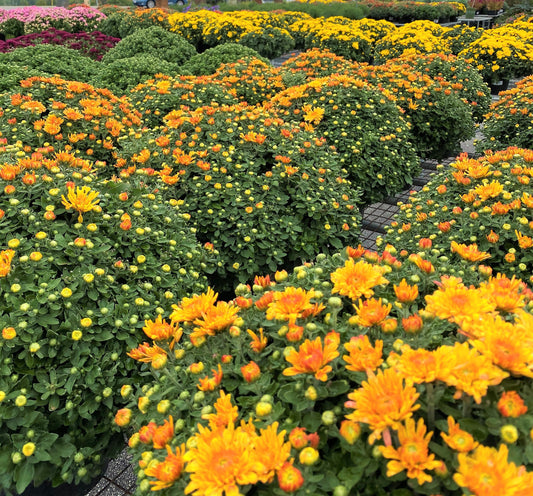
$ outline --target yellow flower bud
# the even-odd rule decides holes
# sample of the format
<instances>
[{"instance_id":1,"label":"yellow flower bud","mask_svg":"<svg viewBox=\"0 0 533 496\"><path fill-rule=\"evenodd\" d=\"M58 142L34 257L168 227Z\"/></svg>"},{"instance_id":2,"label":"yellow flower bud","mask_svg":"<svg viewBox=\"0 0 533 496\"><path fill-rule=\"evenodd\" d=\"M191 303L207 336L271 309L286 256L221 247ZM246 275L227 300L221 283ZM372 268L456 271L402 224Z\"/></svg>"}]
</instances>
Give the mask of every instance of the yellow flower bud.
<instances>
[{"instance_id":1,"label":"yellow flower bud","mask_svg":"<svg viewBox=\"0 0 533 496\"><path fill-rule=\"evenodd\" d=\"M24 445L22 449L23 454L27 457L31 456L35 451L36 447L34 443L33 442L29 442L25 444Z\"/></svg>"}]
</instances>

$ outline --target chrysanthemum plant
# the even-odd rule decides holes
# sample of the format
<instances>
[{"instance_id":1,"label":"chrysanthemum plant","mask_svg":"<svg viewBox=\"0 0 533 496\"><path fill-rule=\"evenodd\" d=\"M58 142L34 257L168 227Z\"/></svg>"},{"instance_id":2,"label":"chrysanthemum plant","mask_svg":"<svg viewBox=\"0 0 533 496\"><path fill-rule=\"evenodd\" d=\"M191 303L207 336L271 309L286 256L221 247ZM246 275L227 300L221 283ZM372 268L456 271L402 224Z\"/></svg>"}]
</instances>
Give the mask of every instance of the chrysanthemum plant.
<instances>
[{"instance_id":1,"label":"chrysanthemum plant","mask_svg":"<svg viewBox=\"0 0 533 496\"><path fill-rule=\"evenodd\" d=\"M302 260L314 258L320 252L332 252L357 238L360 225L360 215L358 209L359 189L348 181L340 158L322 136L291 122L286 122L264 109L238 105L234 106L206 106L193 110L174 110L164 117L164 127L131 134L120 141L123 151L115 164L123 168L149 166L157 171L154 187L161 188L164 195L177 200L176 207L196 228L199 241L211 243L220 254L221 261L217 271L221 290L233 290L235 281L247 281L257 273L274 271L279 267L299 264Z\"/></svg>"},{"instance_id":2,"label":"chrysanthemum plant","mask_svg":"<svg viewBox=\"0 0 533 496\"><path fill-rule=\"evenodd\" d=\"M128 354L152 369L153 383L140 388L133 384L122 387L121 394L131 402L116 413L115 422L127 430L138 478L136 495L156 490L160 495L231 493L255 495L369 495L439 494L449 496L479 493L489 479L499 494L527 495L533 483L531 392L532 342L531 290L521 281L503 276L489 277L487 269L472 263L459 277L448 277L436 257L413 254L397 259L393 248L380 254L359 247L297 267L291 275L279 270L274 276L255 277L253 287L240 285L232 302L219 301L214 290L182 299L161 322L147 321L144 329L147 340Z\"/></svg>"},{"instance_id":3,"label":"chrysanthemum plant","mask_svg":"<svg viewBox=\"0 0 533 496\"><path fill-rule=\"evenodd\" d=\"M36 150L43 147L51 147L55 152L64 150L75 153L78 157L88 159L94 158L99 161L111 162L120 136L129 130L139 128L141 123L140 113L132 108L126 100L120 99L108 90L96 88L85 82L68 81L55 77L32 77L20 82L20 87L0 96L0 134L10 145L21 141L28 150Z\"/></svg>"},{"instance_id":4,"label":"chrysanthemum plant","mask_svg":"<svg viewBox=\"0 0 533 496\"><path fill-rule=\"evenodd\" d=\"M400 211L387 229L385 241L411 251L423 250L442 257L444 262L452 262L448 269L452 274L458 261L480 262L496 271L519 277L532 283L533 253L533 198L530 185L533 156L532 151L511 147L505 150L489 153L477 159L470 159L464 153L448 166L439 166L438 171L421 191L412 195L408 202L400 205ZM453 256L448 252L452 248Z\"/></svg>"},{"instance_id":5,"label":"chrysanthemum plant","mask_svg":"<svg viewBox=\"0 0 533 496\"><path fill-rule=\"evenodd\" d=\"M143 175L135 175L126 182L99 180L91 170L91 164L66 151L51 155L46 148L27 156L21 149L14 153L19 160L10 160L14 148L4 147L0 168L0 389L0 492L4 494L21 493L28 485L82 483L98 475L106 460L121 450L122 436L113 425L114 410L123 402L118 392L123 383L143 381L125 353L140 340L144 318L170 311L170 303L177 295L206 290L206 274L216 266L213 251L200 246L192 229L161 194L146 188Z\"/></svg>"},{"instance_id":6,"label":"chrysanthemum plant","mask_svg":"<svg viewBox=\"0 0 533 496\"><path fill-rule=\"evenodd\" d=\"M517 83L515 87L504 92L500 92L499 99L493 102L486 115L481 132L483 137L475 142L476 149L480 154L487 150L498 150L510 145L525 148L533 148L533 136L531 131L533 127L533 101L531 97L533 90L533 77L529 76Z\"/></svg>"},{"instance_id":7,"label":"chrysanthemum plant","mask_svg":"<svg viewBox=\"0 0 533 496\"><path fill-rule=\"evenodd\" d=\"M362 203L367 204L379 201L388 196L394 195L410 184L419 171L419 159L412 144L412 136L409 125L392 99L373 88L361 78L338 75L313 80L305 84L291 87L275 96L266 106L271 109L284 119L299 122L300 126L314 129L317 134L326 138L328 144L334 146L341 156L341 162L348 172L348 178L362 189Z\"/></svg>"}]
</instances>

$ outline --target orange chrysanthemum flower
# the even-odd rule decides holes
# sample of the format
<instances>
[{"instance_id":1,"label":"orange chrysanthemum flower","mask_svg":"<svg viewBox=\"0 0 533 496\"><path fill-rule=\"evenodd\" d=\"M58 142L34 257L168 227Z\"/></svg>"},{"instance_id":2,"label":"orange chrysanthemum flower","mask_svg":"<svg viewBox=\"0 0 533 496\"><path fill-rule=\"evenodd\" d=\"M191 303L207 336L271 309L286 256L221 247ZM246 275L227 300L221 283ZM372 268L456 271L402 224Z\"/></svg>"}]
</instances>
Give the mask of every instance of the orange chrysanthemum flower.
<instances>
[{"instance_id":1,"label":"orange chrysanthemum flower","mask_svg":"<svg viewBox=\"0 0 533 496\"><path fill-rule=\"evenodd\" d=\"M183 333L181 329L177 328L177 324L174 322L168 323L164 320L163 320L161 315L158 315L155 321L145 320L145 327L142 329L149 338L155 341L164 341L172 339L172 343L179 340Z\"/></svg>"},{"instance_id":2,"label":"orange chrysanthemum flower","mask_svg":"<svg viewBox=\"0 0 533 496\"><path fill-rule=\"evenodd\" d=\"M207 419L209 421L209 425L212 430L216 430L220 428L224 428L228 425L234 423L238 417L238 407L231 404L231 395L226 393L222 390L220 390L220 395L214 405L216 413L208 414Z\"/></svg>"},{"instance_id":3,"label":"orange chrysanthemum flower","mask_svg":"<svg viewBox=\"0 0 533 496\"><path fill-rule=\"evenodd\" d=\"M333 369L328 363L339 356L338 347L340 341L339 334L332 330L325 338L323 347L319 336L314 341L306 340L302 344L298 351L293 350L286 356L286 360L294 366L282 370L284 376L292 376L300 374L314 374L315 378L324 382L327 380L327 374Z\"/></svg>"},{"instance_id":4,"label":"orange chrysanthemum flower","mask_svg":"<svg viewBox=\"0 0 533 496\"><path fill-rule=\"evenodd\" d=\"M372 347L367 335L352 336L350 341L344 344L345 349L349 352L349 355L344 355L343 358L348 364L345 368L352 371L361 371L374 370L383 363L382 354L383 344L383 340L376 340L375 345Z\"/></svg>"},{"instance_id":5,"label":"orange chrysanthemum flower","mask_svg":"<svg viewBox=\"0 0 533 496\"><path fill-rule=\"evenodd\" d=\"M500 195L504 190L504 186L500 182L495 180L490 182L490 183L486 180L484 180L483 183L474 188L473 191L480 199L480 200L485 201L490 198L494 198Z\"/></svg>"},{"instance_id":6,"label":"orange chrysanthemum flower","mask_svg":"<svg viewBox=\"0 0 533 496\"><path fill-rule=\"evenodd\" d=\"M475 441L471 434L461 429L452 416L448 416L448 435L441 431L441 436L445 442L451 449L460 453L466 453L471 451L477 447L479 443Z\"/></svg>"},{"instance_id":7,"label":"orange chrysanthemum flower","mask_svg":"<svg viewBox=\"0 0 533 496\"><path fill-rule=\"evenodd\" d=\"M348 395L349 401L344 405L355 409L353 413L346 416L347 419L368 424L374 432L369 437L369 443L373 444L375 440L381 438L381 433L390 427L398 429L402 421L410 417L421 406L416 404L419 394L413 386L408 384L404 385L403 377L394 369L388 369L384 371L378 370L377 375L370 374L368 380L363 382L362 386Z\"/></svg>"},{"instance_id":8,"label":"orange chrysanthemum flower","mask_svg":"<svg viewBox=\"0 0 533 496\"><path fill-rule=\"evenodd\" d=\"M278 320L287 321L291 324L294 324L298 318L302 317L303 313L312 309L314 305L311 300L316 295L313 290L307 291L302 288L288 287L282 292L274 292L272 301L267 307L266 316L268 320Z\"/></svg>"},{"instance_id":9,"label":"orange chrysanthemum flower","mask_svg":"<svg viewBox=\"0 0 533 496\"><path fill-rule=\"evenodd\" d=\"M207 336L213 336L217 333L231 326L235 321L240 308L230 303L219 301L215 306L211 306L203 313L201 317L194 320L196 326L190 336L192 341L200 337Z\"/></svg>"},{"instance_id":10,"label":"orange chrysanthemum flower","mask_svg":"<svg viewBox=\"0 0 533 496\"><path fill-rule=\"evenodd\" d=\"M527 312L519 311L514 324L506 321L499 315L494 316L488 315L469 326L467 335L473 337L470 342L472 346L496 365L518 376L533 377L533 316Z\"/></svg>"},{"instance_id":11,"label":"orange chrysanthemum flower","mask_svg":"<svg viewBox=\"0 0 533 496\"><path fill-rule=\"evenodd\" d=\"M515 230L515 234L517 237L518 243L520 248L523 249L531 248L533 245L533 238L530 237L522 234L522 233L517 230Z\"/></svg>"},{"instance_id":12,"label":"orange chrysanthemum flower","mask_svg":"<svg viewBox=\"0 0 533 496\"><path fill-rule=\"evenodd\" d=\"M338 269L331 274L331 280L334 284L332 292L347 296L354 300L364 297L369 298L374 294L373 288L378 285L387 284L388 280L383 277L384 271L383 267L377 266L362 260L356 262L350 257L345 263L344 267Z\"/></svg>"},{"instance_id":13,"label":"orange chrysanthemum flower","mask_svg":"<svg viewBox=\"0 0 533 496\"><path fill-rule=\"evenodd\" d=\"M356 321L359 326L366 327L371 327L380 324L389 314L392 307L390 303L386 305L382 305L382 299L373 298L363 301L359 299L359 306L353 305L357 313Z\"/></svg>"},{"instance_id":14,"label":"orange chrysanthemum flower","mask_svg":"<svg viewBox=\"0 0 533 496\"><path fill-rule=\"evenodd\" d=\"M465 260L473 262L479 262L491 258L490 254L486 252L482 252L478 250L477 244L469 244L471 245L459 244L453 240L451 243L451 252L456 253Z\"/></svg>"},{"instance_id":15,"label":"orange chrysanthemum flower","mask_svg":"<svg viewBox=\"0 0 533 496\"><path fill-rule=\"evenodd\" d=\"M162 367L166 364L167 360L167 354L165 350L154 344L152 347L146 342L133 349L127 353L132 359L145 363L151 363L153 368L157 369Z\"/></svg>"},{"instance_id":16,"label":"orange chrysanthemum flower","mask_svg":"<svg viewBox=\"0 0 533 496\"><path fill-rule=\"evenodd\" d=\"M416 254L411 254L408 259L410 261L416 265L420 270L428 274L432 273L436 270L435 269L432 263L428 260L423 259L422 257Z\"/></svg>"},{"instance_id":17,"label":"orange chrysanthemum flower","mask_svg":"<svg viewBox=\"0 0 533 496\"><path fill-rule=\"evenodd\" d=\"M467 488L473 495L480 496L506 495L510 496L531 494L531 475L525 471L524 467L518 467L513 463L508 461L508 448L503 443L498 449L490 447L480 446L472 453L459 453L458 458L459 466L453 478L460 487Z\"/></svg>"},{"instance_id":18,"label":"orange chrysanthemum flower","mask_svg":"<svg viewBox=\"0 0 533 496\"><path fill-rule=\"evenodd\" d=\"M394 363L394 367L401 373L408 383L412 383L416 384L434 382L439 375L446 374L448 369L446 363L438 360L439 357L433 352L423 348L413 349L406 345L402 349L402 354L397 357Z\"/></svg>"},{"instance_id":19,"label":"orange chrysanthemum flower","mask_svg":"<svg viewBox=\"0 0 533 496\"><path fill-rule=\"evenodd\" d=\"M208 494L221 495L225 492L227 496L235 496L240 494L239 486L257 483L266 471L265 465L261 462L259 454L254 451L254 445L257 434L252 434L247 426L235 427L233 423L229 423L226 428L213 431L198 424L199 433L194 437L196 446L190 448L184 456L185 461L187 462L186 471L190 473L190 481L185 490L185 494L192 493L196 496L202 496Z\"/></svg>"},{"instance_id":20,"label":"orange chrysanthemum flower","mask_svg":"<svg viewBox=\"0 0 533 496\"><path fill-rule=\"evenodd\" d=\"M153 433L152 438L153 445L155 449L161 449L165 447L171 440L174 436L174 422L172 416L169 416L169 419L165 420L162 426L158 426Z\"/></svg>"},{"instance_id":21,"label":"orange chrysanthemum flower","mask_svg":"<svg viewBox=\"0 0 533 496\"><path fill-rule=\"evenodd\" d=\"M173 305L172 307L174 310L170 316L171 320L178 322L192 322L201 317L214 305L218 297L218 293L214 293L212 289L208 288L207 292L200 295L196 295L191 298L183 298L179 305Z\"/></svg>"},{"instance_id":22,"label":"orange chrysanthemum flower","mask_svg":"<svg viewBox=\"0 0 533 496\"><path fill-rule=\"evenodd\" d=\"M164 461L156 464L145 469L145 474L150 477L154 477L157 481L149 481L152 487L152 491L156 491L166 489L170 487L180 478L184 464L184 460L185 446L182 444L181 446L176 448L176 453L173 453L171 447L166 445L167 455Z\"/></svg>"},{"instance_id":23,"label":"orange chrysanthemum flower","mask_svg":"<svg viewBox=\"0 0 533 496\"><path fill-rule=\"evenodd\" d=\"M11 181L16 178L17 175L22 171L22 167L20 165L16 165L4 163L4 164L0 165L0 179L7 181Z\"/></svg>"},{"instance_id":24,"label":"orange chrysanthemum flower","mask_svg":"<svg viewBox=\"0 0 533 496\"><path fill-rule=\"evenodd\" d=\"M426 295L426 311L442 319L447 319L460 325L478 319L480 315L489 313L495 311L495 304L485 297L484 291L472 288L466 288L462 283L461 279L454 277L442 277L439 284L440 288L431 295Z\"/></svg>"},{"instance_id":25,"label":"orange chrysanthemum flower","mask_svg":"<svg viewBox=\"0 0 533 496\"><path fill-rule=\"evenodd\" d=\"M440 346L435 352L439 360L444 362L448 361L449 370L444 374L439 374L437 378L447 384L456 388L455 399L460 398L463 392L473 397L477 404L481 403L482 397L486 395L489 386L499 384L504 378L508 377L509 374L493 364L492 360L486 356L481 354L475 349L471 348L468 343L455 343L455 346Z\"/></svg>"},{"instance_id":26,"label":"orange chrysanthemum flower","mask_svg":"<svg viewBox=\"0 0 533 496\"><path fill-rule=\"evenodd\" d=\"M498 410L502 416L507 417L515 418L519 417L524 414L528 411L528 407L525 405L524 401L516 391L505 391L500 398L497 404Z\"/></svg>"},{"instance_id":27,"label":"orange chrysanthemum flower","mask_svg":"<svg viewBox=\"0 0 533 496\"><path fill-rule=\"evenodd\" d=\"M418 288L416 284L412 286L408 284L404 278L398 285L393 286L395 294L399 302L404 303L410 303L417 299L419 293Z\"/></svg>"},{"instance_id":28,"label":"orange chrysanthemum flower","mask_svg":"<svg viewBox=\"0 0 533 496\"><path fill-rule=\"evenodd\" d=\"M274 422L265 429L261 429L259 435L255 440L255 444L254 448L256 452L261 454L261 460L265 466L265 471L260 478L261 482L266 483L271 483L277 473L289 459L291 450L291 442L285 442L286 431L284 430L278 433L278 422Z\"/></svg>"},{"instance_id":29,"label":"orange chrysanthemum flower","mask_svg":"<svg viewBox=\"0 0 533 496\"><path fill-rule=\"evenodd\" d=\"M79 212L78 220L79 223L83 222L83 218L82 214L90 211L101 201L97 199L99 192L92 190L87 186L84 186L75 188L70 186L67 190L67 198L62 194L62 202L67 210L73 209Z\"/></svg>"},{"instance_id":30,"label":"orange chrysanthemum flower","mask_svg":"<svg viewBox=\"0 0 533 496\"><path fill-rule=\"evenodd\" d=\"M199 383L197 385L198 389L202 391L213 391L221 383L223 376L223 372L219 363L217 369L212 369L213 376L211 377L206 376L206 377L199 379Z\"/></svg>"},{"instance_id":31,"label":"orange chrysanthemum flower","mask_svg":"<svg viewBox=\"0 0 533 496\"><path fill-rule=\"evenodd\" d=\"M292 463L286 462L278 472L277 474L279 487L284 491L288 493L294 492L298 490L304 484L304 479L299 469L295 467Z\"/></svg>"},{"instance_id":32,"label":"orange chrysanthemum flower","mask_svg":"<svg viewBox=\"0 0 533 496\"><path fill-rule=\"evenodd\" d=\"M7 277L7 276L11 270L11 263L14 256L15 255L15 251L11 249L0 251L0 277Z\"/></svg>"},{"instance_id":33,"label":"orange chrysanthemum flower","mask_svg":"<svg viewBox=\"0 0 533 496\"><path fill-rule=\"evenodd\" d=\"M486 296L496 304L496 310L507 312L513 312L525 306L525 298L522 292L522 281L513 276L510 280L506 275L499 274L495 277L491 277L488 282L484 282L479 286L486 291Z\"/></svg>"},{"instance_id":34,"label":"orange chrysanthemum flower","mask_svg":"<svg viewBox=\"0 0 533 496\"><path fill-rule=\"evenodd\" d=\"M267 343L267 339L264 335L263 328L259 328L259 336L254 332L250 329L247 329L247 333L252 337L252 342L250 343L250 347L254 352L259 353L266 347Z\"/></svg>"},{"instance_id":35,"label":"orange chrysanthemum flower","mask_svg":"<svg viewBox=\"0 0 533 496\"><path fill-rule=\"evenodd\" d=\"M418 420L418 425L411 417L405 420L405 427L401 424L398 429L398 436L400 445L396 450L393 446L379 447L380 451L385 458L392 459L387 464L387 476L391 477L405 470L407 471L407 478L416 479L420 485L432 481L432 477L425 472L427 470L432 470L440 466L441 462L435 460L435 454L429 454L428 446L433 433L431 432L426 435L426 427L422 418Z\"/></svg>"}]
</instances>

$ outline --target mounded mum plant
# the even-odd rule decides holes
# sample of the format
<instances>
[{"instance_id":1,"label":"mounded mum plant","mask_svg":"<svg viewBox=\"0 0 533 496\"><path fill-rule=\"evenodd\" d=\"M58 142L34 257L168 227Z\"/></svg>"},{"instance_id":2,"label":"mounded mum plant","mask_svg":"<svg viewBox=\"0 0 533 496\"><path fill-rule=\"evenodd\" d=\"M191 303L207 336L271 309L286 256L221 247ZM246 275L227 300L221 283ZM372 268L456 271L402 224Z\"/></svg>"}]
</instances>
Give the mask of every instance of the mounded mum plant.
<instances>
[{"instance_id":1,"label":"mounded mum plant","mask_svg":"<svg viewBox=\"0 0 533 496\"><path fill-rule=\"evenodd\" d=\"M107 89L95 88L89 84L76 81L68 81L55 77L32 77L22 81L19 88L0 96L0 134L11 145L19 141L34 150L50 146L56 151L76 151L78 157L89 159L94 156L99 161L111 162L118 138L127 129L134 129L141 125L140 113L132 108L127 101L118 98Z\"/></svg>"},{"instance_id":2,"label":"mounded mum plant","mask_svg":"<svg viewBox=\"0 0 533 496\"><path fill-rule=\"evenodd\" d=\"M176 296L207 289L206 274L215 267L213 252L198 245L194 231L161 193L146 188L141 175L130 177L128 182L99 180L91 170L91 164L66 151L53 154L44 149L27 156L19 149L17 161L2 162L0 166L0 325L0 462L0 491L4 494L20 493L29 485L72 483L78 484L93 479L104 466L104 462L121 450L122 436L113 426L114 411L123 403L118 391L124 383L143 381L124 354L139 340L144 318L170 311L170 301ZM13 154L7 148L2 158Z\"/></svg>"},{"instance_id":3,"label":"mounded mum plant","mask_svg":"<svg viewBox=\"0 0 533 496\"><path fill-rule=\"evenodd\" d=\"M413 54L402 57L401 60L407 62L416 70L438 82L446 81L451 84L446 87L452 90L453 93L470 106L474 122L479 123L484 120L484 115L487 113L492 102L490 88L484 81L481 75L477 69L463 60L453 55L448 55L441 53L433 53L431 54Z\"/></svg>"},{"instance_id":4,"label":"mounded mum plant","mask_svg":"<svg viewBox=\"0 0 533 496\"><path fill-rule=\"evenodd\" d=\"M461 142L474 136L475 128L471 107L458 93L453 83L441 78L434 77L415 70L410 64L401 58L388 61L385 65L373 66L360 65L357 70L357 77L361 78L380 90L397 104L404 112L405 118L411 126L412 141L420 157L440 159L449 156L458 149Z\"/></svg>"},{"instance_id":5,"label":"mounded mum plant","mask_svg":"<svg viewBox=\"0 0 533 496\"><path fill-rule=\"evenodd\" d=\"M363 80L351 77L334 75L328 78L319 78L305 84L291 87L272 98L268 105L284 119L298 121L302 127L312 127L317 134L326 138L329 145L334 146L341 156L341 165L347 169L349 179L360 187L362 191L361 201L365 204L373 203L402 190L406 185L410 184L419 171L419 161L412 145L410 129L396 104L384 95L374 89Z\"/></svg>"},{"instance_id":6,"label":"mounded mum plant","mask_svg":"<svg viewBox=\"0 0 533 496\"><path fill-rule=\"evenodd\" d=\"M237 104L239 101L231 87L229 82L225 83L206 77L183 76L173 77L160 74L156 74L153 79L149 79L133 88L128 95L129 100L134 108L142 114L142 123L150 128L162 126L164 122L164 117L170 112L184 106L191 110L208 105L212 106Z\"/></svg>"},{"instance_id":7,"label":"mounded mum plant","mask_svg":"<svg viewBox=\"0 0 533 496\"><path fill-rule=\"evenodd\" d=\"M531 290L519 280L493 276L464 263L463 278L443 276L435 257L411 255L400 261L389 250L379 254L359 247L297 268L290 276L282 270L273 278L256 276L253 287L238 286L236 299L221 302L213 290L182 299L160 323L146 322L147 341L128 352L133 359L150 364L154 381L145 387L125 386L120 393L131 400L126 408L117 411L114 422L126 428L138 475L138 495L151 489L163 495L190 494L197 496L231 491L251 495L363 495L441 494L451 496L478 494L486 479L497 481L500 494L527 495L533 481L531 451L531 384L532 348L523 344L532 342Z\"/></svg>"},{"instance_id":8,"label":"mounded mum plant","mask_svg":"<svg viewBox=\"0 0 533 496\"><path fill-rule=\"evenodd\" d=\"M106 53L102 59L102 64L109 64L118 60L138 56L141 54L154 55L163 60L178 65L182 65L195 55L197 55L196 49L186 39L159 26L154 26L147 28L138 30L119 41L113 48Z\"/></svg>"},{"instance_id":9,"label":"mounded mum plant","mask_svg":"<svg viewBox=\"0 0 533 496\"><path fill-rule=\"evenodd\" d=\"M483 137L475 143L476 149L480 154L487 150L498 150L510 145L525 148L533 148L533 77L530 76L518 82L514 88L500 93L499 99L493 103L487 113L481 130Z\"/></svg>"},{"instance_id":10,"label":"mounded mum plant","mask_svg":"<svg viewBox=\"0 0 533 496\"><path fill-rule=\"evenodd\" d=\"M533 265L533 197L531 193L531 183L533 155L531 150L510 147L502 151L490 152L477 159L470 159L465 153L448 166L440 166L438 171L421 191L412 195L407 203L400 205L400 211L389 227L385 241L413 252L424 248L453 262L463 259L473 262L482 262L496 271L522 278L531 282ZM450 256L450 248L455 255Z\"/></svg>"},{"instance_id":11,"label":"mounded mum plant","mask_svg":"<svg viewBox=\"0 0 533 496\"><path fill-rule=\"evenodd\" d=\"M246 46L236 43L226 43L209 49L192 57L184 64L183 69L197 76L214 74L221 65L234 63L246 57L251 57L259 59L268 64L270 60L261 57L257 51Z\"/></svg>"},{"instance_id":12,"label":"mounded mum plant","mask_svg":"<svg viewBox=\"0 0 533 496\"><path fill-rule=\"evenodd\" d=\"M271 99L276 94L285 89L285 85L279 72L274 69L270 63L266 63L259 59L246 56L233 63L226 64L222 64L212 76L213 80L220 81L229 86L232 92L238 97L240 101L253 105L258 104Z\"/></svg>"},{"instance_id":13,"label":"mounded mum plant","mask_svg":"<svg viewBox=\"0 0 533 496\"><path fill-rule=\"evenodd\" d=\"M351 61L343 57L336 55L332 52L326 49L312 48L286 60L282 65L280 69L285 78L286 76L303 73L307 80L329 76L334 74L353 75L356 65Z\"/></svg>"},{"instance_id":14,"label":"mounded mum plant","mask_svg":"<svg viewBox=\"0 0 533 496\"><path fill-rule=\"evenodd\" d=\"M318 252L335 250L357 237L360 225L359 204L359 189L348 181L340 158L324 138L292 122L285 122L274 114L263 109L237 105L233 106L208 106L189 111L184 107L169 113L164 119L165 127L131 134L120 141L122 150L116 165L124 168L149 166L157 170L161 180L169 185L168 194L177 199L179 211L194 223L199 241L210 243L220 252L221 262L218 268L218 288L231 291L236 280L247 281L256 273L272 271L279 267L299 264L301 260L313 258ZM162 188L162 182L153 187Z\"/></svg>"}]
</instances>

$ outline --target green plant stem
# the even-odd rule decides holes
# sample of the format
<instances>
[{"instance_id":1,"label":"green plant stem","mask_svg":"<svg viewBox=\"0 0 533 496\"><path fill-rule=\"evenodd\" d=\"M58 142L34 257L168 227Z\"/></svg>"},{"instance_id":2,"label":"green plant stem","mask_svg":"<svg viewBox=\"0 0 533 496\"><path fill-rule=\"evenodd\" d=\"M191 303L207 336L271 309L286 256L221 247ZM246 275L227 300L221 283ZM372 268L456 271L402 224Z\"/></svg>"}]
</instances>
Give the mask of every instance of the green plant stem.
<instances>
[{"instance_id":1,"label":"green plant stem","mask_svg":"<svg viewBox=\"0 0 533 496\"><path fill-rule=\"evenodd\" d=\"M435 400L434 387L433 383L427 383L426 386L427 408L427 416L428 430L431 431L434 429L435 421Z\"/></svg>"}]
</instances>

